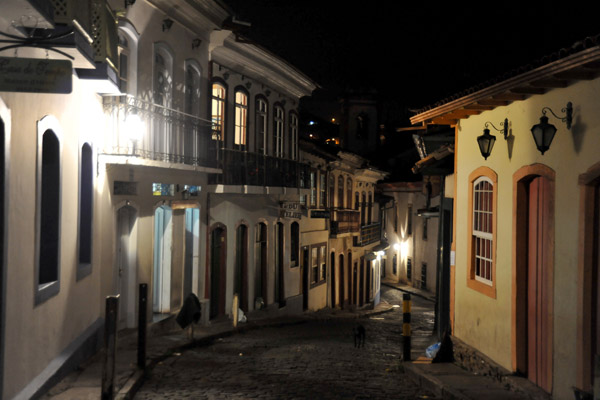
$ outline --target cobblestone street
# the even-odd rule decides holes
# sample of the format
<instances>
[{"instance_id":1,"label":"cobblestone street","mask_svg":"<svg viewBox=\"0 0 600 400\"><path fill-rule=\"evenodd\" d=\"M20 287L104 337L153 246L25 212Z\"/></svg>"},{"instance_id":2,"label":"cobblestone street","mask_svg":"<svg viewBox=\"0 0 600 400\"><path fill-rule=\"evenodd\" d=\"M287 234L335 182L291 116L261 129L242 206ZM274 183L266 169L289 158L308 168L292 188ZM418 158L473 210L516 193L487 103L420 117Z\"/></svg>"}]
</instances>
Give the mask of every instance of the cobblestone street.
<instances>
[{"instance_id":1,"label":"cobblestone street","mask_svg":"<svg viewBox=\"0 0 600 400\"><path fill-rule=\"evenodd\" d=\"M136 395L136 399L190 398L197 399L236 399L257 398L280 399L331 399L338 398L361 399L406 399L435 398L432 394L420 388L404 374L401 364L402 344L401 340L402 320L401 307L387 313L360 320L367 332L365 348L354 348L352 330L357 320L340 316L307 316L306 321L292 325L251 331L220 339L208 346L195 348L168 358L154 368L149 378ZM433 314L424 308L422 313L414 316L415 326L415 340L425 342L431 327ZM400 304L401 296L398 291L385 288L384 299L391 304Z\"/></svg>"}]
</instances>

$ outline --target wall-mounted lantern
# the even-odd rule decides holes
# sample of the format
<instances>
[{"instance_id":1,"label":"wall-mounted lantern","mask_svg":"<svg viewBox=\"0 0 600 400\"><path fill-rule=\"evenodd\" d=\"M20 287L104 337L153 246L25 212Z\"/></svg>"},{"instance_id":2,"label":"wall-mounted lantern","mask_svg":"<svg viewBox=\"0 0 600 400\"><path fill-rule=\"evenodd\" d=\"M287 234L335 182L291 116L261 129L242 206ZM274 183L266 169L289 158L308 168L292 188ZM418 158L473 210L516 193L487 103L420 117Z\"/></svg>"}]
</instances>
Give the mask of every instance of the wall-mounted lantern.
<instances>
[{"instance_id":1,"label":"wall-mounted lantern","mask_svg":"<svg viewBox=\"0 0 600 400\"><path fill-rule=\"evenodd\" d=\"M548 118L546 115L546 109L555 117L566 123L568 131L570 130L572 122L573 107L571 102L568 102L565 108L561 110L566 115L562 117L557 116L550 107L544 107L542 110L542 115L540 118L540 123L533 126L531 130L537 148L541 153L542 155L549 149L557 129L554 125L548 123Z\"/></svg>"},{"instance_id":2,"label":"wall-mounted lantern","mask_svg":"<svg viewBox=\"0 0 600 400\"><path fill-rule=\"evenodd\" d=\"M495 136L490 134L490 130L488 129L488 125L491 125L495 130L503 133L505 140L507 140L508 136L508 120L506 117L504 121L500 123L501 129L496 128L491 122L486 122L484 126L483 134L477 137L477 140L481 154L486 160L490 155L492 151L496 138Z\"/></svg>"}]
</instances>

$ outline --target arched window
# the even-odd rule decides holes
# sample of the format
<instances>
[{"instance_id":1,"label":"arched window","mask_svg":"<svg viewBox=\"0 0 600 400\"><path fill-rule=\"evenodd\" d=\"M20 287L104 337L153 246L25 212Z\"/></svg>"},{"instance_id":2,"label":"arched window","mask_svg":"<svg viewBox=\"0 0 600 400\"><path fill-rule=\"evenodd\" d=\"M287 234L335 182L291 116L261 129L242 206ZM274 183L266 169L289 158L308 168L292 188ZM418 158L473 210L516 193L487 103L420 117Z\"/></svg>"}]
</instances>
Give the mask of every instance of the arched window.
<instances>
[{"instance_id":1,"label":"arched window","mask_svg":"<svg viewBox=\"0 0 600 400\"><path fill-rule=\"evenodd\" d=\"M256 108L255 123L256 127L255 132L255 149L256 153L266 155L267 153L266 147L267 141L268 117L268 106L266 100L259 96L256 100Z\"/></svg>"},{"instance_id":2,"label":"arched window","mask_svg":"<svg viewBox=\"0 0 600 400\"><path fill-rule=\"evenodd\" d=\"M350 209L352 208L352 180L351 178L347 178L346 185L347 186L346 189L347 196L346 203L347 201L346 207Z\"/></svg>"},{"instance_id":3,"label":"arched window","mask_svg":"<svg viewBox=\"0 0 600 400\"><path fill-rule=\"evenodd\" d=\"M290 157L293 161L298 159L298 130L299 132L298 118L297 114L292 112L290 115Z\"/></svg>"},{"instance_id":4,"label":"arched window","mask_svg":"<svg viewBox=\"0 0 600 400\"><path fill-rule=\"evenodd\" d=\"M345 208L344 207L344 179L342 175L339 175L338 180L338 192L337 207L341 209Z\"/></svg>"},{"instance_id":5,"label":"arched window","mask_svg":"<svg viewBox=\"0 0 600 400\"><path fill-rule=\"evenodd\" d=\"M77 279L80 279L91 271L92 231L92 221L93 209L92 205L93 199L93 159L92 148L89 143L84 143L81 148L80 161L80 175L79 198L79 231L78 254L79 267L77 271Z\"/></svg>"},{"instance_id":6,"label":"arched window","mask_svg":"<svg viewBox=\"0 0 600 400\"><path fill-rule=\"evenodd\" d=\"M367 213L367 225L370 225L372 221L372 194L373 193L369 192L368 197L368 201L367 208L368 206Z\"/></svg>"},{"instance_id":7,"label":"arched window","mask_svg":"<svg viewBox=\"0 0 600 400\"><path fill-rule=\"evenodd\" d=\"M364 226L365 224L366 218L366 207L367 203L366 198L366 193L364 192L362 192L361 205L361 225Z\"/></svg>"},{"instance_id":8,"label":"arched window","mask_svg":"<svg viewBox=\"0 0 600 400\"><path fill-rule=\"evenodd\" d=\"M470 278L485 285L494 286L494 274L495 245L494 241L495 229L495 213L496 195L495 174L483 175L477 173L478 176L472 176L471 184L470 188L472 205L470 215L470 228L471 232L470 249Z\"/></svg>"},{"instance_id":9,"label":"arched window","mask_svg":"<svg viewBox=\"0 0 600 400\"><path fill-rule=\"evenodd\" d=\"M126 35L120 30L118 34L118 52L119 56L118 61L119 86L119 90L123 93L128 93L129 69L129 62L130 56L129 41Z\"/></svg>"},{"instance_id":10,"label":"arched window","mask_svg":"<svg viewBox=\"0 0 600 400\"><path fill-rule=\"evenodd\" d=\"M198 117L200 116L200 70L196 62L192 60L187 60L185 66L184 99L184 109L187 114ZM186 122L184 129L183 149L183 153L186 157L186 163L191 163L199 157L202 146L203 137L201 134L197 119L189 118Z\"/></svg>"},{"instance_id":11,"label":"arched window","mask_svg":"<svg viewBox=\"0 0 600 400\"><path fill-rule=\"evenodd\" d=\"M186 62L185 69L185 84L184 89L185 101L184 108L186 113L195 116L200 116L200 81L201 77L200 70L195 61L190 60Z\"/></svg>"},{"instance_id":12,"label":"arched window","mask_svg":"<svg viewBox=\"0 0 600 400\"><path fill-rule=\"evenodd\" d=\"M61 209L61 150L59 130L59 125L55 118L48 116L38 122L38 147L36 205L37 212L36 217L36 282L35 303L38 304L57 294L60 289L60 231Z\"/></svg>"},{"instance_id":13,"label":"arched window","mask_svg":"<svg viewBox=\"0 0 600 400\"><path fill-rule=\"evenodd\" d=\"M359 210L360 201L359 196L359 192L355 192L355 199L354 208L355 210Z\"/></svg>"},{"instance_id":14,"label":"arched window","mask_svg":"<svg viewBox=\"0 0 600 400\"><path fill-rule=\"evenodd\" d=\"M275 106L274 111L274 125L273 148L273 155L276 157L284 157L284 111L281 106Z\"/></svg>"},{"instance_id":15,"label":"arched window","mask_svg":"<svg viewBox=\"0 0 600 400\"><path fill-rule=\"evenodd\" d=\"M168 48L162 44L155 44L154 63L153 92L153 98L155 104L169 108L171 107L172 101L173 78L172 71L173 58Z\"/></svg>"},{"instance_id":16,"label":"arched window","mask_svg":"<svg viewBox=\"0 0 600 400\"><path fill-rule=\"evenodd\" d=\"M248 111L248 96L244 91L238 90L235 93L235 121L234 144L237 148L245 149L247 140Z\"/></svg>"},{"instance_id":17,"label":"arched window","mask_svg":"<svg viewBox=\"0 0 600 400\"><path fill-rule=\"evenodd\" d=\"M332 173L330 173L329 178L329 207L332 208L334 207L334 199L335 179Z\"/></svg>"},{"instance_id":18,"label":"arched window","mask_svg":"<svg viewBox=\"0 0 600 400\"><path fill-rule=\"evenodd\" d=\"M139 34L134 26L129 22L123 19L119 19L118 38L118 68L119 88L121 93L135 95L137 94L136 72L138 64L137 51Z\"/></svg>"},{"instance_id":19,"label":"arched window","mask_svg":"<svg viewBox=\"0 0 600 400\"><path fill-rule=\"evenodd\" d=\"M299 222L292 222L290 229L290 240L291 244L290 257L290 267L295 267L299 266L300 245L300 241Z\"/></svg>"},{"instance_id":20,"label":"arched window","mask_svg":"<svg viewBox=\"0 0 600 400\"><path fill-rule=\"evenodd\" d=\"M220 82L214 82L212 85L212 92L211 96L212 100L211 105L212 129L212 139L215 140L224 141L225 125L224 127L225 119L225 110L226 88Z\"/></svg>"}]
</instances>

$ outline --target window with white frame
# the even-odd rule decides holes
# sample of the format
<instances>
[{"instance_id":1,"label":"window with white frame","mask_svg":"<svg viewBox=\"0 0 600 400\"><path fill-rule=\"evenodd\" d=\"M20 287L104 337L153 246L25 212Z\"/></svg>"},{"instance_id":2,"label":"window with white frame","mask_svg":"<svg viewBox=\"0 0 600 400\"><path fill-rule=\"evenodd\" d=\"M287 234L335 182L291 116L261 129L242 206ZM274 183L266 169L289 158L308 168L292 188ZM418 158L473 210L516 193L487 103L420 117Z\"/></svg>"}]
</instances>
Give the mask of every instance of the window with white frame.
<instances>
[{"instance_id":1,"label":"window with white frame","mask_svg":"<svg viewBox=\"0 0 600 400\"><path fill-rule=\"evenodd\" d=\"M273 153L274 157L284 157L284 139L283 135L284 127L284 112L283 108L279 106L275 106L274 111L274 120Z\"/></svg>"},{"instance_id":2,"label":"window with white frame","mask_svg":"<svg viewBox=\"0 0 600 400\"><path fill-rule=\"evenodd\" d=\"M316 184L316 171L311 169L310 174L310 207L316 207L317 202L316 199L317 195Z\"/></svg>"},{"instance_id":3,"label":"window with white frame","mask_svg":"<svg viewBox=\"0 0 600 400\"><path fill-rule=\"evenodd\" d=\"M224 140L225 106L226 89L221 83L216 82L212 84L211 104L212 132L212 139L222 141Z\"/></svg>"},{"instance_id":4,"label":"window with white frame","mask_svg":"<svg viewBox=\"0 0 600 400\"><path fill-rule=\"evenodd\" d=\"M266 147L267 141L268 108L266 100L262 98L257 98L256 103L256 118L255 125L256 123L255 140L255 149L258 154L266 155L267 153Z\"/></svg>"},{"instance_id":5,"label":"window with white frame","mask_svg":"<svg viewBox=\"0 0 600 400\"><path fill-rule=\"evenodd\" d=\"M311 283L316 284L319 280L319 274L318 253L318 247L315 246L311 248Z\"/></svg>"},{"instance_id":6,"label":"window with white frame","mask_svg":"<svg viewBox=\"0 0 600 400\"><path fill-rule=\"evenodd\" d=\"M326 280L326 270L327 272L326 263L327 258L326 255L326 247L327 246L323 245L319 247L319 252L320 272L320 280L322 281Z\"/></svg>"},{"instance_id":7,"label":"window with white frame","mask_svg":"<svg viewBox=\"0 0 600 400\"><path fill-rule=\"evenodd\" d=\"M172 57L170 53L164 45L155 45L154 66L154 77L153 86L154 102L155 104L169 108L171 107L173 78L172 77Z\"/></svg>"},{"instance_id":8,"label":"window with white frame","mask_svg":"<svg viewBox=\"0 0 600 400\"><path fill-rule=\"evenodd\" d=\"M321 208L323 208L327 207L327 198L326 200L327 194L326 196L327 190L327 186L326 173L323 171L319 171L320 179L320 197L319 204Z\"/></svg>"},{"instance_id":9,"label":"window with white frame","mask_svg":"<svg viewBox=\"0 0 600 400\"><path fill-rule=\"evenodd\" d=\"M486 177L479 177L473 184L472 237L473 241L474 263L474 275L476 280L488 284L492 284L493 254L493 205L494 189L492 181Z\"/></svg>"},{"instance_id":10,"label":"window with white frame","mask_svg":"<svg viewBox=\"0 0 600 400\"><path fill-rule=\"evenodd\" d=\"M238 89L235 94L235 121L234 144L237 147L241 148L245 148L247 139L248 109L248 97L246 93Z\"/></svg>"}]
</instances>

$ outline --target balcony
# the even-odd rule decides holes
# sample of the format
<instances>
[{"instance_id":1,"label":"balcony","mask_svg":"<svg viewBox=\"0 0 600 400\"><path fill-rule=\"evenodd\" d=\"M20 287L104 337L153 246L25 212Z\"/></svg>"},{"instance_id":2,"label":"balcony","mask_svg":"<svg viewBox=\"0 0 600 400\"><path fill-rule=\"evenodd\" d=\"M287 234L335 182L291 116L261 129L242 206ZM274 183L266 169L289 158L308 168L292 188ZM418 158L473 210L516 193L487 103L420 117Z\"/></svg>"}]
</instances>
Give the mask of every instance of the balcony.
<instances>
[{"instance_id":1,"label":"balcony","mask_svg":"<svg viewBox=\"0 0 600 400\"><path fill-rule=\"evenodd\" d=\"M381 236L380 229L380 223L378 222L372 224L360 227L360 235L354 238L354 246L361 247L369 245L380 241Z\"/></svg>"},{"instance_id":2,"label":"balcony","mask_svg":"<svg viewBox=\"0 0 600 400\"><path fill-rule=\"evenodd\" d=\"M102 152L104 155L121 156L129 158L134 157L140 159L199 167L216 168L218 151L217 141L212 140L212 131L211 122L192 115L151 103L132 96L104 96L104 109L108 122L108 128Z\"/></svg>"},{"instance_id":3,"label":"balcony","mask_svg":"<svg viewBox=\"0 0 600 400\"><path fill-rule=\"evenodd\" d=\"M69 60L74 68L95 68L94 61L94 51L92 45L91 0L55 0L47 1L31 0L21 1L9 0L7 7L9 19L0 18L0 30L8 39L0 41L7 44L0 51L0 55L4 56L13 57L16 51L19 58L26 58L60 60ZM105 4L106 0L94 0Z\"/></svg>"},{"instance_id":4,"label":"balcony","mask_svg":"<svg viewBox=\"0 0 600 400\"><path fill-rule=\"evenodd\" d=\"M109 95L117 95L121 94L118 85L117 66L118 48L117 19L113 11L105 0L91 0L91 35L93 40L92 45L94 53L95 69L78 69L77 73L80 79L84 79L90 84L92 84L95 91L100 94Z\"/></svg>"},{"instance_id":5,"label":"balcony","mask_svg":"<svg viewBox=\"0 0 600 400\"><path fill-rule=\"evenodd\" d=\"M219 155L218 167L223 171L222 174L215 174L211 175L210 184L237 185L244 185L270 187L306 188L307 179L309 172L309 168L307 165L291 160L238 150L228 149L220 149Z\"/></svg>"},{"instance_id":6,"label":"balcony","mask_svg":"<svg viewBox=\"0 0 600 400\"><path fill-rule=\"evenodd\" d=\"M331 218L330 235L333 238L337 238L360 232L360 212L356 210L333 209Z\"/></svg>"}]
</instances>

